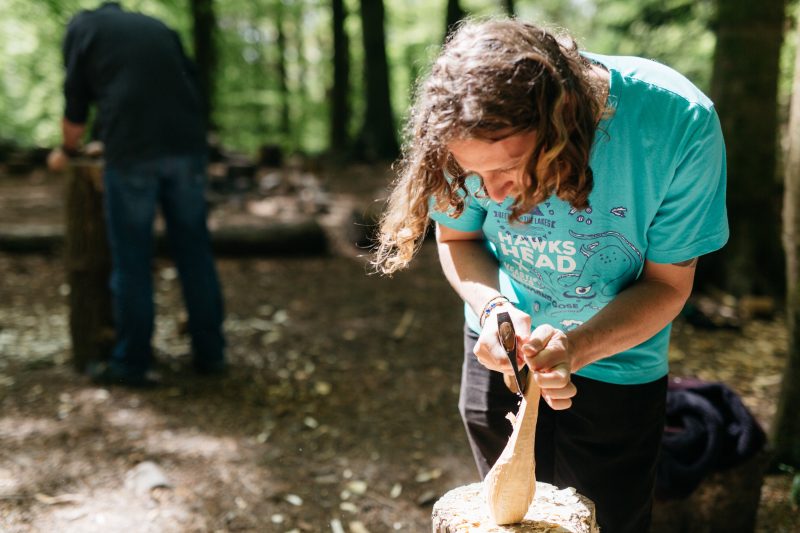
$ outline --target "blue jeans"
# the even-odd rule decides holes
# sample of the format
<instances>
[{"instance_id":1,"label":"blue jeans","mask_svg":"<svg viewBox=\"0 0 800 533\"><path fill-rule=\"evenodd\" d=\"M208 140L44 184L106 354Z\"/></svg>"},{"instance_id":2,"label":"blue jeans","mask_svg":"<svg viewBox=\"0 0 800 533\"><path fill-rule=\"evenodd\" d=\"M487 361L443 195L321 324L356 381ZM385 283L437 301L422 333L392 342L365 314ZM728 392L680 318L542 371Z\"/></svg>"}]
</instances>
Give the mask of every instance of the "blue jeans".
<instances>
[{"instance_id":1,"label":"blue jeans","mask_svg":"<svg viewBox=\"0 0 800 533\"><path fill-rule=\"evenodd\" d=\"M126 165L107 165L104 172L106 218L112 258L111 286L116 334L116 342L110 362L111 371L124 376L141 376L150 368L153 358L151 342L154 320L152 265L154 246L153 224L157 206L161 207L172 252L179 274L188 315L193 354L196 364L207 366L221 365L224 361L224 340L222 332L223 311L222 296L211 250L210 237L206 222L207 213L204 193L206 179L205 158L199 155L163 157Z\"/></svg>"}]
</instances>

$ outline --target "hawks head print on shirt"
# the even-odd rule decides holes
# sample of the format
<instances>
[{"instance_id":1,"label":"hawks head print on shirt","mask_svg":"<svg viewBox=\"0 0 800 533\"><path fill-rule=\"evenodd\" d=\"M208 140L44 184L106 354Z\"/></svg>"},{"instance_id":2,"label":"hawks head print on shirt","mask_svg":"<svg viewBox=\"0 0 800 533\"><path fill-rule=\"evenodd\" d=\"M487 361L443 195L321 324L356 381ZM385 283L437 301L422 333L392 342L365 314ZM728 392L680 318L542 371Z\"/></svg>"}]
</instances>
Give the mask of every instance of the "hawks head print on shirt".
<instances>
[{"instance_id":1,"label":"hawks head print on shirt","mask_svg":"<svg viewBox=\"0 0 800 533\"><path fill-rule=\"evenodd\" d=\"M533 314L535 323L548 323L566 331L573 329L613 299L619 291L636 279L643 265L643 256L638 247L624 233L624 225L608 230L615 217L609 208L607 217L593 207L578 211L556 198L552 198L522 217L519 223L513 224L508 221L511 198L499 205L490 200L473 198L486 210L482 228L488 245L498 260L503 283L513 287L513 300Z\"/></svg>"}]
</instances>

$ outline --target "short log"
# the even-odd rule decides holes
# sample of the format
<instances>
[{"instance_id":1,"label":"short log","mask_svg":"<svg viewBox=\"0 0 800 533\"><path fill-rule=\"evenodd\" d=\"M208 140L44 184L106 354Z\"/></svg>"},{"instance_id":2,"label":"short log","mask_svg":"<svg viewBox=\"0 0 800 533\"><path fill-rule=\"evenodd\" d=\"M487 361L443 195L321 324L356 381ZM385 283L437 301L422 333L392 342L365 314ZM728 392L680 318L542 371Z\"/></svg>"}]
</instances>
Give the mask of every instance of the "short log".
<instances>
[{"instance_id":1,"label":"short log","mask_svg":"<svg viewBox=\"0 0 800 533\"><path fill-rule=\"evenodd\" d=\"M102 186L102 164L95 161L79 159L71 164L65 180L65 230L64 255L67 281L70 287L69 300L69 322L72 350L72 361L78 371L83 372L89 362L107 360L113 343L114 335L109 279L111 267L111 258L106 236Z\"/></svg>"},{"instance_id":2,"label":"short log","mask_svg":"<svg viewBox=\"0 0 800 533\"><path fill-rule=\"evenodd\" d=\"M652 522L650 533L670 533L674 532L693 533L721 532L730 533L748 533L755 530L764 473L770 459L770 452L762 451L743 463L734 467L712 473L686 499L656 500L654 504Z\"/></svg>"},{"instance_id":3,"label":"short log","mask_svg":"<svg viewBox=\"0 0 800 533\"><path fill-rule=\"evenodd\" d=\"M594 503L571 488L560 490L547 483L537 482L535 497L522 522L516 524L500 526L494 524L489 514L482 483L476 483L456 488L448 492L435 503L432 513L432 533L491 533L495 532L540 533L559 531L574 533L597 533L599 529L596 522Z\"/></svg>"},{"instance_id":4,"label":"short log","mask_svg":"<svg viewBox=\"0 0 800 533\"><path fill-rule=\"evenodd\" d=\"M252 256L256 255L265 256L273 255L290 256L301 256L324 255L328 250L328 243L324 228L312 217L305 217L290 223L264 221L256 225L245 225L241 226L229 225L214 228L211 233L212 248L216 255L235 256Z\"/></svg>"}]
</instances>

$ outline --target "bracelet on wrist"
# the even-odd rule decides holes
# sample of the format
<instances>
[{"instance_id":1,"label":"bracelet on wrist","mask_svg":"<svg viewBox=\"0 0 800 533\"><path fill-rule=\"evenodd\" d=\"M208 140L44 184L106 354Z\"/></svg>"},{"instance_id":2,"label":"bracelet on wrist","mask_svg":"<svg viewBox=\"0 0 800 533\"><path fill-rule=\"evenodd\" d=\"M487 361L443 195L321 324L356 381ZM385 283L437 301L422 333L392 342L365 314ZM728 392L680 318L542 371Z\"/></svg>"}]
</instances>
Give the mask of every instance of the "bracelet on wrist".
<instances>
[{"instance_id":1,"label":"bracelet on wrist","mask_svg":"<svg viewBox=\"0 0 800 533\"><path fill-rule=\"evenodd\" d=\"M500 307L511 302L504 296L496 296L488 301L483 308L481 314L479 318L479 325L483 327L484 322L496 307Z\"/></svg>"}]
</instances>

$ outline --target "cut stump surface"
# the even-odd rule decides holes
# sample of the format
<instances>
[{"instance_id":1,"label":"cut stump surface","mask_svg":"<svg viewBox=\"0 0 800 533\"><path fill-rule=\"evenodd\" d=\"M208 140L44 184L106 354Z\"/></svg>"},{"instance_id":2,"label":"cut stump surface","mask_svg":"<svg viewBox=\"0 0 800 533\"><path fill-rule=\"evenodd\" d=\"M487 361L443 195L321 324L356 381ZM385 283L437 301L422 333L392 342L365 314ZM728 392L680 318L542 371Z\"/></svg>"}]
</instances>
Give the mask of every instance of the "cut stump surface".
<instances>
[{"instance_id":1,"label":"cut stump surface","mask_svg":"<svg viewBox=\"0 0 800 533\"><path fill-rule=\"evenodd\" d=\"M432 513L433 533L463 533L467 532L480 533L508 532L521 533L597 533L599 529L596 523L594 503L571 488L560 490L547 483L537 482L535 498L521 523L501 526L495 525L490 517L486 503L482 483L476 483L459 487L448 492L434 504Z\"/></svg>"}]
</instances>

